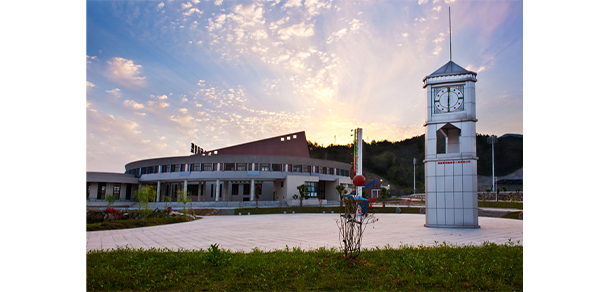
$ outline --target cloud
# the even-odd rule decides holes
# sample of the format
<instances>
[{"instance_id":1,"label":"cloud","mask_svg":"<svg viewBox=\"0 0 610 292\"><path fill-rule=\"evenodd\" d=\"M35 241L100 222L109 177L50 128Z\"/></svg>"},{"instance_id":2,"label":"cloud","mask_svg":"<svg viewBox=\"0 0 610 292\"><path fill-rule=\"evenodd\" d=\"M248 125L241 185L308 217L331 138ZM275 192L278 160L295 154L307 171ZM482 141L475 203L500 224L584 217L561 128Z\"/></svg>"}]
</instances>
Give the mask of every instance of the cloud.
<instances>
[{"instance_id":1,"label":"cloud","mask_svg":"<svg viewBox=\"0 0 610 292\"><path fill-rule=\"evenodd\" d=\"M224 0L215 0L214 3L214 4L218 6L222 5L223 1Z\"/></svg>"},{"instance_id":2,"label":"cloud","mask_svg":"<svg viewBox=\"0 0 610 292\"><path fill-rule=\"evenodd\" d=\"M308 19L319 14L320 14L322 8L328 9L331 7L331 3L329 1L325 2L321 2L317 0L305 0L304 5L307 9L308 15Z\"/></svg>"},{"instance_id":3,"label":"cloud","mask_svg":"<svg viewBox=\"0 0 610 292\"><path fill-rule=\"evenodd\" d=\"M298 7L302 6L301 1L303 0L289 0L284 4L283 8Z\"/></svg>"},{"instance_id":4,"label":"cloud","mask_svg":"<svg viewBox=\"0 0 610 292\"><path fill-rule=\"evenodd\" d=\"M438 44L439 43L444 41L445 39L445 35L444 33L440 33L438 37L437 38L433 40L433 42Z\"/></svg>"},{"instance_id":5,"label":"cloud","mask_svg":"<svg viewBox=\"0 0 610 292\"><path fill-rule=\"evenodd\" d=\"M86 91L89 92L94 86L95 88L95 84L92 83L88 81L86 81Z\"/></svg>"},{"instance_id":6,"label":"cloud","mask_svg":"<svg viewBox=\"0 0 610 292\"><path fill-rule=\"evenodd\" d=\"M161 2L157 5L157 9L159 10L164 9L162 8L166 5L162 2Z\"/></svg>"},{"instance_id":7,"label":"cloud","mask_svg":"<svg viewBox=\"0 0 610 292\"><path fill-rule=\"evenodd\" d=\"M285 40L286 40L293 36L302 37L308 37L314 35L314 25L312 24L299 23L284 29L280 29L278 32L279 36L280 34L280 39Z\"/></svg>"},{"instance_id":8,"label":"cloud","mask_svg":"<svg viewBox=\"0 0 610 292\"><path fill-rule=\"evenodd\" d=\"M161 101L148 101L146 107L147 110L154 113L161 113L165 108L169 107L169 104Z\"/></svg>"},{"instance_id":9,"label":"cloud","mask_svg":"<svg viewBox=\"0 0 610 292\"><path fill-rule=\"evenodd\" d=\"M440 12L442 7L441 6L437 6L431 9L434 11Z\"/></svg>"},{"instance_id":10,"label":"cloud","mask_svg":"<svg viewBox=\"0 0 610 292\"><path fill-rule=\"evenodd\" d=\"M125 106L134 110L144 109L144 105L138 103L133 100L125 100L124 103Z\"/></svg>"},{"instance_id":11,"label":"cloud","mask_svg":"<svg viewBox=\"0 0 610 292\"><path fill-rule=\"evenodd\" d=\"M168 99L167 95L161 95L157 96L151 95L151 98L155 98L160 100L164 100Z\"/></svg>"},{"instance_id":12,"label":"cloud","mask_svg":"<svg viewBox=\"0 0 610 292\"><path fill-rule=\"evenodd\" d=\"M189 2L185 3L182 3L181 5L183 10L184 9L188 9L192 7L192 4Z\"/></svg>"},{"instance_id":13,"label":"cloud","mask_svg":"<svg viewBox=\"0 0 610 292\"><path fill-rule=\"evenodd\" d=\"M338 40L344 36L347 32L348 31L347 28L344 28L338 31L333 33L328 37L327 42L329 44L336 40Z\"/></svg>"},{"instance_id":14,"label":"cloud","mask_svg":"<svg viewBox=\"0 0 610 292\"><path fill-rule=\"evenodd\" d=\"M91 62L99 59L95 56L88 56L87 54L86 58L87 56L87 60L86 63L93 63Z\"/></svg>"},{"instance_id":15,"label":"cloud","mask_svg":"<svg viewBox=\"0 0 610 292\"><path fill-rule=\"evenodd\" d=\"M481 66L477 69L472 65L468 65L465 69L469 71L471 71L479 73L485 70L486 68L485 66Z\"/></svg>"},{"instance_id":16,"label":"cloud","mask_svg":"<svg viewBox=\"0 0 610 292\"><path fill-rule=\"evenodd\" d=\"M112 80L128 87L137 86L142 86L144 82L145 77L140 76L140 71L141 65L134 64L133 60L130 60L118 57L115 57L108 61L108 76Z\"/></svg>"},{"instance_id":17,"label":"cloud","mask_svg":"<svg viewBox=\"0 0 610 292\"><path fill-rule=\"evenodd\" d=\"M418 0L418 4L420 5L424 4L428 2L428 0Z\"/></svg>"},{"instance_id":18,"label":"cloud","mask_svg":"<svg viewBox=\"0 0 610 292\"><path fill-rule=\"evenodd\" d=\"M185 12L182 14L188 16L190 15L196 12L196 13L201 14L204 12L202 11L197 8L192 8L190 9L186 12Z\"/></svg>"},{"instance_id":19,"label":"cloud","mask_svg":"<svg viewBox=\"0 0 610 292\"><path fill-rule=\"evenodd\" d=\"M116 98L120 98L121 96L121 90L118 88L114 88L116 89L108 90L106 92L111 94L112 96Z\"/></svg>"}]
</instances>

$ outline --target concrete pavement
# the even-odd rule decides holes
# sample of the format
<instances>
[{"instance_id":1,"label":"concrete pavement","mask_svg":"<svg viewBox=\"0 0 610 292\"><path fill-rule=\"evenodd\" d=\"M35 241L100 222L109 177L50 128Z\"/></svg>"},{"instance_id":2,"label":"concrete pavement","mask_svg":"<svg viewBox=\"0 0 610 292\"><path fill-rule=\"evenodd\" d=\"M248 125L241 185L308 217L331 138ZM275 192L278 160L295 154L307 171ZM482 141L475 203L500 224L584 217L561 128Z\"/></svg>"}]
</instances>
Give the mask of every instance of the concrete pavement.
<instances>
[{"instance_id":1,"label":"concrete pavement","mask_svg":"<svg viewBox=\"0 0 610 292\"><path fill-rule=\"evenodd\" d=\"M167 248L173 250L191 250L206 249L216 242L223 249L249 252L256 247L266 251L296 247L307 249L315 249L321 247L340 249L339 232L336 222L339 214L269 214L271 215L209 216L190 222L130 229L87 232L87 250L113 249L118 247L143 248ZM509 240L523 244L523 221L519 220L483 217L479 217L480 229L440 228L424 228L425 216L418 214L376 214L377 222L368 226L364 233L362 247L369 248L377 246L382 247L388 245L395 248L401 245L433 245L437 242L460 245L480 245L486 241L502 244Z\"/></svg>"}]
</instances>

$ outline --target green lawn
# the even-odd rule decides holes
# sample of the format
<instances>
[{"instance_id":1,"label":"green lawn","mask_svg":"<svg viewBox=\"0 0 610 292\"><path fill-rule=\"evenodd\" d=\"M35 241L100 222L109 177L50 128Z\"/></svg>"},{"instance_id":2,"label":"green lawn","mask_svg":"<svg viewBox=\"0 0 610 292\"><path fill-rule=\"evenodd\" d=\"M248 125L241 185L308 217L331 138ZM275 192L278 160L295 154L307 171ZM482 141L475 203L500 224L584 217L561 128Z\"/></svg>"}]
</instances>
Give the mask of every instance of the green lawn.
<instances>
[{"instance_id":1,"label":"green lawn","mask_svg":"<svg viewBox=\"0 0 610 292\"><path fill-rule=\"evenodd\" d=\"M363 251L358 258L346 260L338 250L320 249L306 252L299 249L265 252L255 250L249 253L224 251L212 246L208 250L176 252L156 249L144 250L123 249L108 251L91 251L87 253L87 291L198 291L202 290L217 291L240 291L244 290L259 291L313 290L340 291L458 291L469 290L482 291L523 291L523 247L510 242L502 245L490 244L460 247L438 244L433 247L422 247L404 246L398 249L382 248Z\"/></svg>"},{"instance_id":2,"label":"green lawn","mask_svg":"<svg viewBox=\"0 0 610 292\"><path fill-rule=\"evenodd\" d=\"M112 230L117 229L121 229L142 227L159 225L176 223L187 222L186 216L175 216L177 217L155 218L134 219L118 220L110 220L99 223L91 223L87 224L87 231Z\"/></svg>"}]
</instances>

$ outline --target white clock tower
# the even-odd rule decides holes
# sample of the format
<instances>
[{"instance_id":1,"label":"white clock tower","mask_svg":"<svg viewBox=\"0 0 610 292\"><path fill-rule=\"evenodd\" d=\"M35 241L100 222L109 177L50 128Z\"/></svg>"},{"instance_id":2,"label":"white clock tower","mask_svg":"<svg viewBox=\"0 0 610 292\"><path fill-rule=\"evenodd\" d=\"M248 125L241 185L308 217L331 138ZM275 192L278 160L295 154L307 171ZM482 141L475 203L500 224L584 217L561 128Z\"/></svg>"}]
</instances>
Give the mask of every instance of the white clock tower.
<instances>
[{"instance_id":1,"label":"white clock tower","mask_svg":"<svg viewBox=\"0 0 610 292\"><path fill-rule=\"evenodd\" d=\"M423 79L427 102L425 125L426 129L425 152L425 181L426 227L478 228L477 173L476 138L476 111L475 86L477 73L466 70L450 60L443 66Z\"/></svg>"}]
</instances>

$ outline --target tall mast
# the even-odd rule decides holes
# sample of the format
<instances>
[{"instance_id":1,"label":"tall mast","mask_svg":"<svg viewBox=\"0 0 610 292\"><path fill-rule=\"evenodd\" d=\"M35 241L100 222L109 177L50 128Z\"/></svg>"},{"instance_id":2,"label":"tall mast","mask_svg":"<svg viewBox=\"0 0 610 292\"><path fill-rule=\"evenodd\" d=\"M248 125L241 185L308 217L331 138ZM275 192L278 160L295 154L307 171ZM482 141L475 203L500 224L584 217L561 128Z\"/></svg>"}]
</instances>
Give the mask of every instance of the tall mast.
<instances>
[{"instance_id":1,"label":"tall mast","mask_svg":"<svg viewBox=\"0 0 610 292\"><path fill-rule=\"evenodd\" d=\"M449 9L449 21L450 37L450 61L452 61L452 51L451 34L451 21L450 6Z\"/></svg>"}]
</instances>

